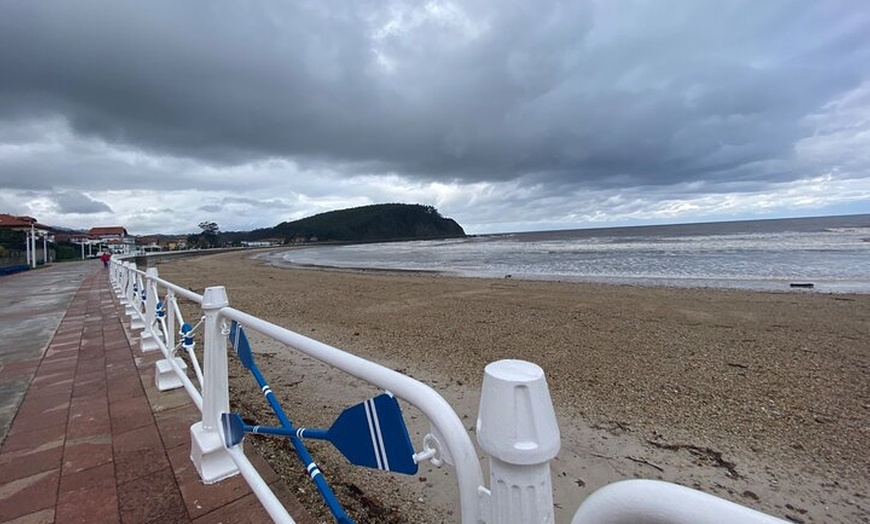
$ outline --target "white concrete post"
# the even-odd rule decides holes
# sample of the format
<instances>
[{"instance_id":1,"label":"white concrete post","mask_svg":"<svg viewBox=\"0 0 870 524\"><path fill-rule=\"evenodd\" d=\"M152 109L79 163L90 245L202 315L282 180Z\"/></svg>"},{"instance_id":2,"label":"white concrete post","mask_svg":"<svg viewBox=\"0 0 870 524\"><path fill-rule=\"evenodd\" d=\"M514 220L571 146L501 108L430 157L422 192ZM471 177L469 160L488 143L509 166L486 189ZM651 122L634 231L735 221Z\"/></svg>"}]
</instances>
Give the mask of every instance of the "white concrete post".
<instances>
[{"instance_id":1,"label":"white concrete post","mask_svg":"<svg viewBox=\"0 0 870 524\"><path fill-rule=\"evenodd\" d=\"M123 282L121 269L122 269L121 263L116 260L112 260L110 263L110 267L112 270L112 280L113 288L115 292L119 299L122 299L123 291L122 282Z\"/></svg>"},{"instance_id":2,"label":"white concrete post","mask_svg":"<svg viewBox=\"0 0 870 524\"><path fill-rule=\"evenodd\" d=\"M143 285L143 290L145 294L145 324L140 336L140 349L143 353L157 350L160 346L156 340L156 335L155 330L160 328L155 327L156 319L156 309L158 300L156 283L153 279L158 278L158 272L157 268L148 268L146 271L146 279Z\"/></svg>"},{"instance_id":3,"label":"white concrete post","mask_svg":"<svg viewBox=\"0 0 870 524\"><path fill-rule=\"evenodd\" d=\"M127 314L130 315L130 330L141 331L146 327L143 311L145 305L142 297L144 290L144 283L140 274L135 272L131 272L131 277L133 281L131 306L133 311L130 311L130 306L128 306ZM134 269L137 265L133 263L131 265Z\"/></svg>"},{"instance_id":4,"label":"white concrete post","mask_svg":"<svg viewBox=\"0 0 870 524\"><path fill-rule=\"evenodd\" d=\"M135 272L134 277L136 285L135 301L135 305L138 311L142 314L144 310L145 305L144 296L146 296L146 292L145 283L141 274ZM142 315L143 321L144 323L144 315Z\"/></svg>"},{"instance_id":5,"label":"white concrete post","mask_svg":"<svg viewBox=\"0 0 870 524\"><path fill-rule=\"evenodd\" d=\"M228 299L225 288L221 286L205 288L202 305L204 316L204 393L203 424L205 429L209 431L216 430L220 423L220 414L229 411L228 387L227 354L226 348L227 338L222 332L218 315L220 309L228 306Z\"/></svg>"},{"instance_id":6,"label":"white concrete post","mask_svg":"<svg viewBox=\"0 0 870 524\"><path fill-rule=\"evenodd\" d=\"M125 263L127 269L126 274L126 293L125 291L127 306L126 315L132 315L135 301L134 300L134 293L133 288L135 280L135 275L134 271L136 268L136 264L132 262Z\"/></svg>"},{"instance_id":7,"label":"white concrete post","mask_svg":"<svg viewBox=\"0 0 870 524\"><path fill-rule=\"evenodd\" d=\"M116 295L120 300L123 295L122 291L122 287L121 266L116 260L112 259L110 262L110 271L111 283ZM121 300L122 305L124 300Z\"/></svg>"},{"instance_id":8,"label":"white concrete post","mask_svg":"<svg viewBox=\"0 0 870 524\"><path fill-rule=\"evenodd\" d=\"M549 463L558 453L560 446L560 434L543 370L533 363L516 360L502 360L486 365L477 424L477 436L479 445L490 458L490 524L554 523L554 516L551 478Z\"/></svg>"},{"instance_id":9,"label":"white concrete post","mask_svg":"<svg viewBox=\"0 0 870 524\"><path fill-rule=\"evenodd\" d=\"M47 235L46 235L44 236L43 237L43 244L44 264L48 264L49 260L48 258L47 243Z\"/></svg>"},{"instance_id":10,"label":"white concrete post","mask_svg":"<svg viewBox=\"0 0 870 524\"><path fill-rule=\"evenodd\" d=\"M166 340L166 344L170 351L170 357L175 355L177 325L175 310L177 306L175 297L173 292L169 290L164 298L164 309L167 329L167 333L165 333Z\"/></svg>"},{"instance_id":11,"label":"white concrete post","mask_svg":"<svg viewBox=\"0 0 870 524\"><path fill-rule=\"evenodd\" d=\"M124 305L129 307L131 303L131 270L129 262L122 262L123 272L123 288L122 292L123 296L122 302Z\"/></svg>"},{"instance_id":12,"label":"white concrete post","mask_svg":"<svg viewBox=\"0 0 870 524\"><path fill-rule=\"evenodd\" d=\"M31 241L31 264L32 268L36 268L37 265L36 260L36 241L35 230L33 224L31 224L30 243Z\"/></svg>"},{"instance_id":13,"label":"white concrete post","mask_svg":"<svg viewBox=\"0 0 870 524\"><path fill-rule=\"evenodd\" d=\"M175 356L175 336L176 322L174 309L175 301L173 293L170 289L164 298L162 316L165 323L159 323L160 316L158 315L158 327L161 331L157 336L163 338L167 350L164 354L165 358L155 362L155 384L159 391L165 391L184 387L183 378L177 374L176 369L186 375L187 365L182 358ZM156 281L153 285L155 296L157 293ZM164 326L167 332L161 332Z\"/></svg>"},{"instance_id":14,"label":"white concrete post","mask_svg":"<svg viewBox=\"0 0 870 524\"><path fill-rule=\"evenodd\" d=\"M133 299L133 291L134 275L135 263L131 262L125 262L126 272L126 298L128 303L132 305Z\"/></svg>"},{"instance_id":15,"label":"white concrete post","mask_svg":"<svg viewBox=\"0 0 870 524\"><path fill-rule=\"evenodd\" d=\"M144 283L144 287L146 295L146 322L149 327L155 323L156 319L156 309L158 300L156 283L153 279L158 278L158 269L153 267L146 270L146 282Z\"/></svg>"},{"instance_id":16,"label":"white concrete post","mask_svg":"<svg viewBox=\"0 0 870 524\"><path fill-rule=\"evenodd\" d=\"M153 330L154 336L165 343L164 358L155 363L155 384L159 391L166 391L184 387L184 380L178 373L186 374L187 366L183 359L175 356L175 318L170 301L174 301L173 292L169 290L164 299L162 311L157 312ZM155 303L159 299L157 282L151 279L149 293L155 295ZM157 277L156 269L153 277ZM162 317L163 322L159 321Z\"/></svg>"},{"instance_id":17,"label":"white concrete post","mask_svg":"<svg viewBox=\"0 0 870 524\"><path fill-rule=\"evenodd\" d=\"M224 446L219 430L221 413L229 411L228 374L226 345L227 338L222 331L219 315L221 309L228 306L227 294L224 286L206 287L203 297L202 306L204 317L204 373L202 421L191 426L191 457L204 483L209 484L239 473L238 469Z\"/></svg>"},{"instance_id":18,"label":"white concrete post","mask_svg":"<svg viewBox=\"0 0 870 524\"><path fill-rule=\"evenodd\" d=\"M117 276L118 280L118 292L119 300L121 304L126 306L128 302L127 297L127 269L126 262L121 261L117 262L118 270Z\"/></svg>"}]
</instances>

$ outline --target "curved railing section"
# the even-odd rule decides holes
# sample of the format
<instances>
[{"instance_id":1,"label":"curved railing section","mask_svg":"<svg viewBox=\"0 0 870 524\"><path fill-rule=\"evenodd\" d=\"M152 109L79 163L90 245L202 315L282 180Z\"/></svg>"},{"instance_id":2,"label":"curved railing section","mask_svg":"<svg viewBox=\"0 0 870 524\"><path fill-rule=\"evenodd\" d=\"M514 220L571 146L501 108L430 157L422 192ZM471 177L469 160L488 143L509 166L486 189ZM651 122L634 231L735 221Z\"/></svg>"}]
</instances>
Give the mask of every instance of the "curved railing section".
<instances>
[{"instance_id":1,"label":"curved railing section","mask_svg":"<svg viewBox=\"0 0 870 524\"><path fill-rule=\"evenodd\" d=\"M114 289L130 320L131 330L141 331L140 348L143 352L160 351L163 357L155 365L155 383L161 391L184 388L203 417L191 427L191 459L206 485L241 473L274 522L295 522L242 452L242 442L247 434L268 434L290 439L293 448L338 523L351 523L304 443L307 439L329 440L352 464L406 474L416 474L418 464L427 461L439 468L445 464L453 466L458 487L461 523L468 524L554 523L550 462L559 451L560 435L543 370L533 363L505 359L486 365L477 424L477 442L489 459L489 489L485 484L477 452L460 417L437 391L416 379L230 307L224 287L210 287L201 295L160 278L156 268L138 269L135 263L113 258L109 275ZM259 368L245 333L248 329L382 389L385 393L346 409L328 429L295 427L280 405ZM706 523L745 522L752 524L786 522L764 514L681 486L653 481L629 481L606 486L592 495L579 507L572 523L613 522L645 521L677 524L692 521L695 515L707 515ZM235 350L243 366L250 371L281 425L272 427L253 425L229 410L228 377L228 346ZM431 425L416 451L411 442L396 397L421 410ZM197 353L197 339L201 340L202 351ZM191 303L181 308L179 300Z\"/></svg>"}]
</instances>

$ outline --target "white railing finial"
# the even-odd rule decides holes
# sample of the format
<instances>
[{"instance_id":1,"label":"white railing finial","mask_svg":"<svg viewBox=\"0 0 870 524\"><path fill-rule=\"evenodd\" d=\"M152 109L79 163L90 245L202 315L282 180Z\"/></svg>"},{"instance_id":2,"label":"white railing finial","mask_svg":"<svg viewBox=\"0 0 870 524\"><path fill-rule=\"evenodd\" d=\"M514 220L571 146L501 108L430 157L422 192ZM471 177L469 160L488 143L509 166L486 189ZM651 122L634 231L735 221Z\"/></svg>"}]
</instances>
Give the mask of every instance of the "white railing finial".
<instances>
[{"instance_id":1,"label":"white railing finial","mask_svg":"<svg viewBox=\"0 0 870 524\"><path fill-rule=\"evenodd\" d=\"M543 369L533 363L517 360L502 360L486 365L477 424L477 441L490 460L490 487L489 524L554 523L554 512L549 461L557 456L560 446L560 434Z\"/></svg>"}]
</instances>

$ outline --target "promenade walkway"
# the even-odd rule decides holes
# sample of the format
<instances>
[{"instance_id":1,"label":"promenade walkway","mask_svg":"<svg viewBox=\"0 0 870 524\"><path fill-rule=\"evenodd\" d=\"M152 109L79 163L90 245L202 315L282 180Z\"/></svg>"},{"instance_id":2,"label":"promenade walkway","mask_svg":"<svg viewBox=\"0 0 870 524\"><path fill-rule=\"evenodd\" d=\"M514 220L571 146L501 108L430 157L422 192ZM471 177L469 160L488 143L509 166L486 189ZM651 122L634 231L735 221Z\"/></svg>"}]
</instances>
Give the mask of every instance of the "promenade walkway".
<instances>
[{"instance_id":1,"label":"promenade walkway","mask_svg":"<svg viewBox=\"0 0 870 524\"><path fill-rule=\"evenodd\" d=\"M138 339L131 338L107 280L107 273L94 261L63 264L0 278L0 452L0 523L218 523L262 523L271 521L240 475L212 485L203 485L190 458L189 427L201 417L183 390L159 393L154 385L153 369L160 352L143 355L138 351ZM249 448L246 454L297 522L306 524L315 522L265 462Z\"/></svg>"}]
</instances>

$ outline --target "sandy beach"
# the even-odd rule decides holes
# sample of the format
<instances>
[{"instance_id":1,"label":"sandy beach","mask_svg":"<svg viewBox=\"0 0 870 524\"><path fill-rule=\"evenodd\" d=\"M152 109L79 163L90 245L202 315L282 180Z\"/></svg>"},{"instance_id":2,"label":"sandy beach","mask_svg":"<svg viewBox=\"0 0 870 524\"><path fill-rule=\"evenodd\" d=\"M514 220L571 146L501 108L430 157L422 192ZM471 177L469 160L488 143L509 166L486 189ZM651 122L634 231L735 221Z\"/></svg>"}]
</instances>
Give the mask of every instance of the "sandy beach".
<instances>
[{"instance_id":1,"label":"sandy beach","mask_svg":"<svg viewBox=\"0 0 870 524\"><path fill-rule=\"evenodd\" d=\"M541 366L546 373L562 435L562 448L552 467L557 522L567 523L583 499L604 484L628 478L651 478L677 482L795 522L870 522L870 343L870 295L828 295L803 291L772 293L698 289L655 288L499 279L473 279L424 274L278 268L250 258L251 253L227 253L159 264L160 277L200 292L207 286L225 285L232 306L287 328L406 373L432 386L453 405L473 436L483 369L487 363L505 358L529 360ZM457 522L455 489L449 469L424 465L417 477L397 477L349 466L325 445L317 444L310 449L358 522ZM259 364L293 420L304 426L327 425L342 409L377 392L373 388L253 334ZM251 436L248 440L278 464L320 520L331 521L315 500L312 487L282 441ZM269 422L267 407L252 380L233 364L230 401L251 418ZM414 409L405 411L416 447L428 427Z\"/></svg>"}]
</instances>

